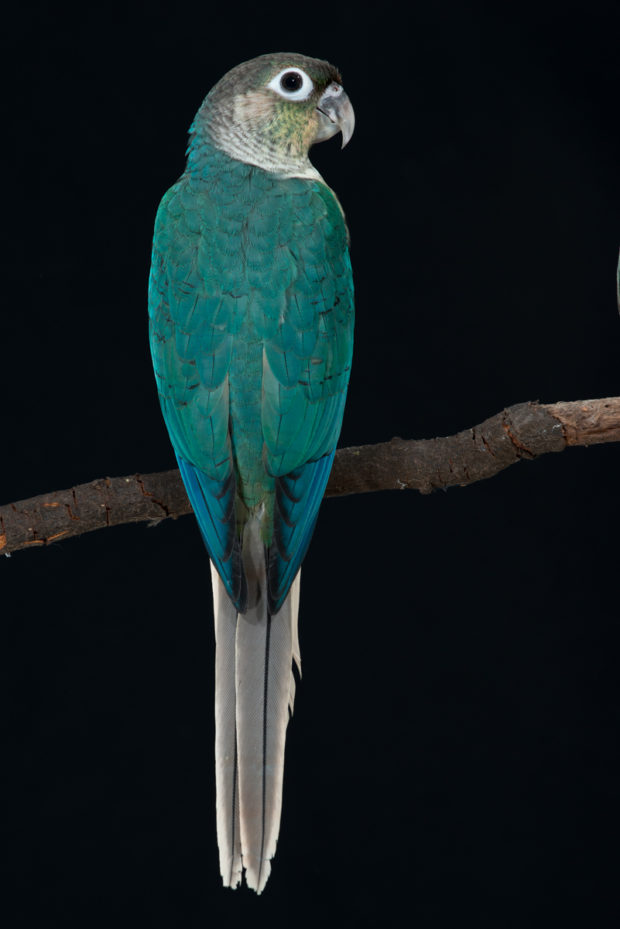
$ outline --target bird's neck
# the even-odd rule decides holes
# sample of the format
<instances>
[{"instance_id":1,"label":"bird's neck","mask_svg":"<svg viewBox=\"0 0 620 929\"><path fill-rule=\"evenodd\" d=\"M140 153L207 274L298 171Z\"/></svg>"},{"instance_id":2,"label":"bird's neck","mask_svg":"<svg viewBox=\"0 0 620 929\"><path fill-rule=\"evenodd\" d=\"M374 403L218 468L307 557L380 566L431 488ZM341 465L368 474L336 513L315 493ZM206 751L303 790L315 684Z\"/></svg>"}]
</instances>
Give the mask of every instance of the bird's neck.
<instances>
[{"instance_id":1,"label":"bird's neck","mask_svg":"<svg viewBox=\"0 0 620 929\"><path fill-rule=\"evenodd\" d=\"M293 149L287 150L275 144L267 132L261 132L259 127L254 132L249 132L244 124L234 120L228 112L206 111L203 104L190 130L190 142L188 148L188 170L193 173L200 172L204 169L208 171L208 162L213 158L214 152L220 152L239 162L260 168L279 177L296 177L323 181L321 175L311 163L306 152Z\"/></svg>"}]
</instances>

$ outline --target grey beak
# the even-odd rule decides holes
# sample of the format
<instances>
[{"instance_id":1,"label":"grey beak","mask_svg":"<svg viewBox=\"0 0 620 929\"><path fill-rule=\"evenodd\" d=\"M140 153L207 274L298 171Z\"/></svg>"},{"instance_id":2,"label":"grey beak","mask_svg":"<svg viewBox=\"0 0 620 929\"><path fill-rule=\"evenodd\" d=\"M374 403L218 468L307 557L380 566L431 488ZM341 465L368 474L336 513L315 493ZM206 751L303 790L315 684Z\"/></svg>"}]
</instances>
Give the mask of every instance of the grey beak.
<instances>
[{"instance_id":1,"label":"grey beak","mask_svg":"<svg viewBox=\"0 0 620 929\"><path fill-rule=\"evenodd\" d=\"M341 86L334 82L328 86L319 100L317 107L319 115L319 129L313 141L318 142L328 139L340 131L342 135L342 149L349 142L353 134L355 123L355 116L351 102Z\"/></svg>"}]
</instances>

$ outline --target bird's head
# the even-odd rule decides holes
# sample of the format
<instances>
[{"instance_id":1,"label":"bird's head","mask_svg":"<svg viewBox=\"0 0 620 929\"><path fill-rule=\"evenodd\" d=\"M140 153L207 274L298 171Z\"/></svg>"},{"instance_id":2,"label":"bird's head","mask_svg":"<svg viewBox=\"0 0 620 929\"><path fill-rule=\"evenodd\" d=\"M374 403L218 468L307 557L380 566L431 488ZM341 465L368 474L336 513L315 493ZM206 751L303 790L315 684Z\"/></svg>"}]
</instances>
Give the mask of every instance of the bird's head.
<instances>
[{"instance_id":1,"label":"bird's head","mask_svg":"<svg viewBox=\"0 0 620 929\"><path fill-rule=\"evenodd\" d=\"M279 174L303 176L311 167L308 160L308 151L311 146L341 132L343 148L352 137L355 119L352 106L341 84L341 77L336 68L327 62L294 53L275 53L261 56L241 64L229 71L210 91L198 112L191 131L196 142L207 138L217 147L236 159Z\"/></svg>"}]
</instances>

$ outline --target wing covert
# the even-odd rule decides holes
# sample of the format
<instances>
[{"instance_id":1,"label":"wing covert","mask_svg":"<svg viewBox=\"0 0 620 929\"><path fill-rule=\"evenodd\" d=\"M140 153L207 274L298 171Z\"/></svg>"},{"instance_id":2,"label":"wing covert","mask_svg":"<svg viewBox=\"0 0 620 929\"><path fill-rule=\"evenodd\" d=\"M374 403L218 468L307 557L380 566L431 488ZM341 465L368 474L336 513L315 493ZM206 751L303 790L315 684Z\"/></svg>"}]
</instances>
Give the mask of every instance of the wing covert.
<instances>
[{"instance_id":1,"label":"wing covert","mask_svg":"<svg viewBox=\"0 0 620 929\"><path fill-rule=\"evenodd\" d=\"M232 359L235 327L243 310L217 283L224 281L223 269L230 230L217 230L217 211L206 187L197 188L186 176L164 196L156 220L151 275L149 287L150 341L160 403L184 482L205 543L232 600L240 609L244 606L245 586L234 509L236 482L229 430L229 375Z\"/></svg>"},{"instance_id":2,"label":"wing covert","mask_svg":"<svg viewBox=\"0 0 620 929\"><path fill-rule=\"evenodd\" d=\"M293 197L292 212L304 230L298 230L289 249L295 259L296 278L286 291L286 309L276 318L266 316L264 334L262 423L266 469L276 478L275 491L273 540L269 549L269 607L274 613L280 608L308 547L329 475L341 426L352 359L354 311L352 274L348 250L347 231L340 206L334 194L324 184L303 182Z\"/></svg>"}]
</instances>

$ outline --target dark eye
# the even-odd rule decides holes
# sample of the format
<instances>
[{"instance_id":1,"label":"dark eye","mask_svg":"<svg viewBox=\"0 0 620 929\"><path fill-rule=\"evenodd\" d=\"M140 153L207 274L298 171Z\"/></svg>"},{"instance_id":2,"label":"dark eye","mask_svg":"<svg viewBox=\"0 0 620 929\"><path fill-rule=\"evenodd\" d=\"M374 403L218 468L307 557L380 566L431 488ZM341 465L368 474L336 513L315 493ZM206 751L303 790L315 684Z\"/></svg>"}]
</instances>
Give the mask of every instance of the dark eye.
<instances>
[{"instance_id":1,"label":"dark eye","mask_svg":"<svg viewBox=\"0 0 620 929\"><path fill-rule=\"evenodd\" d=\"M288 71L281 76L280 83L281 88L288 93L293 93L301 88L303 84L303 77L298 71Z\"/></svg>"},{"instance_id":2,"label":"dark eye","mask_svg":"<svg viewBox=\"0 0 620 929\"><path fill-rule=\"evenodd\" d=\"M284 68L277 74L272 79L267 85L268 88L289 101L300 101L307 100L310 96L315 88L312 80L306 72L300 68Z\"/></svg>"}]
</instances>

